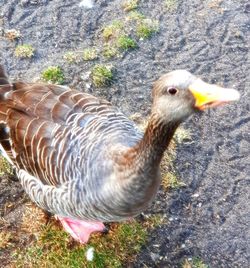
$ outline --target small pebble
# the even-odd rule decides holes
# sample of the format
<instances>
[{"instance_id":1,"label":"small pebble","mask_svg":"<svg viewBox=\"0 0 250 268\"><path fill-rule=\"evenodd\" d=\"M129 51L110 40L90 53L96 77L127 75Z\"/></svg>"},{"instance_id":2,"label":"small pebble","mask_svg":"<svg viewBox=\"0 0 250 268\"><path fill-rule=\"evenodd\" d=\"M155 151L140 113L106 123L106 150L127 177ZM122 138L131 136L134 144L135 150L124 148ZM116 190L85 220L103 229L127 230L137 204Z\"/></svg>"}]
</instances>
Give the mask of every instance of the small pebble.
<instances>
[{"instance_id":1,"label":"small pebble","mask_svg":"<svg viewBox=\"0 0 250 268\"><path fill-rule=\"evenodd\" d=\"M155 262L160 259L161 256L158 254L156 254L152 252L150 254L151 259Z\"/></svg>"}]
</instances>

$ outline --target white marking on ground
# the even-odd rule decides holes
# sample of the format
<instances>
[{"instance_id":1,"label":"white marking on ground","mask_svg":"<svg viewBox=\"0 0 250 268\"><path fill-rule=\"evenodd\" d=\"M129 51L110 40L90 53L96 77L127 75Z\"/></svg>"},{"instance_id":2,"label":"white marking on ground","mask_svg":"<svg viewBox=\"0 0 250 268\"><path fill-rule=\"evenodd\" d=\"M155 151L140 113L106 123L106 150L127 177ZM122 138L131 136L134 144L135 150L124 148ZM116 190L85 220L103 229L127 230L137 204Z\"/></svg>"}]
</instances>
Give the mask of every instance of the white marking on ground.
<instances>
[{"instance_id":1,"label":"white marking on ground","mask_svg":"<svg viewBox=\"0 0 250 268\"><path fill-rule=\"evenodd\" d=\"M94 4L93 5L93 0L83 0L79 3L79 7L83 7L89 9L93 8Z\"/></svg>"},{"instance_id":2,"label":"white marking on ground","mask_svg":"<svg viewBox=\"0 0 250 268\"><path fill-rule=\"evenodd\" d=\"M86 257L87 261L93 261L94 255L94 249L95 248L91 247L86 251Z\"/></svg>"}]
</instances>

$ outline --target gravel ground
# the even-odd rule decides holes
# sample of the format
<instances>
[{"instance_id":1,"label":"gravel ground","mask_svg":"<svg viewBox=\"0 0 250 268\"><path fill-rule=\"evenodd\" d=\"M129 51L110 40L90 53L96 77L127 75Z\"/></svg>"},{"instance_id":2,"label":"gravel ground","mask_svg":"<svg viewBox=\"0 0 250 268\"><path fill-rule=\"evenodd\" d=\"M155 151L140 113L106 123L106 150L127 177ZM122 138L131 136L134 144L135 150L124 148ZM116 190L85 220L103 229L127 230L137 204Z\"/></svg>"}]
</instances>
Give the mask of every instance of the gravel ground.
<instances>
[{"instance_id":1,"label":"gravel ground","mask_svg":"<svg viewBox=\"0 0 250 268\"><path fill-rule=\"evenodd\" d=\"M81 1L37 0L0 0L0 58L13 79L21 78L28 81L34 80L40 75L41 71L51 65L61 65L66 75L66 83L70 86L108 99L128 115L138 112L146 116L150 109L150 95L152 84L161 74L174 69L186 69L210 82L215 82L238 89L242 96L238 103L206 112L201 117L195 116L185 123L184 127L191 130L192 141L179 145L175 167L187 187L167 193L160 191L156 201L148 213L161 213L167 216L168 222L154 231L135 262L134 267L179 267L185 258L199 257L211 267L237 267L246 268L250 267L250 213L249 209L250 189L249 149L250 135L250 99L249 95L250 81L249 45L250 5L247 0L222 0L204 1L198 0L176 1L177 5L176 9L170 11L164 7L164 1L145 0L140 2L139 11L150 17L160 21L160 31L149 40L139 41L139 48L112 60L99 59L95 62L106 62L113 65L116 71L115 80L111 87L98 89L92 86L87 74L94 62L86 62L70 65L65 62L62 57L68 50L78 50L94 45L100 48L103 44L100 35L102 27L115 19L124 19L124 12L121 8L121 0L94 0L94 7L88 10L78 6ZM31 60L14 58L14 49L17 43L30 43L37 51ZM15 182L6 183L2 180L0 191L2 206L16 191L17 196L21 196L19 184ZM4 30L13 28L21 31L22 37L19 41L11 42L4 38ZM5 190L11 188L11 195Z\"/></svg>"}]
</instances>

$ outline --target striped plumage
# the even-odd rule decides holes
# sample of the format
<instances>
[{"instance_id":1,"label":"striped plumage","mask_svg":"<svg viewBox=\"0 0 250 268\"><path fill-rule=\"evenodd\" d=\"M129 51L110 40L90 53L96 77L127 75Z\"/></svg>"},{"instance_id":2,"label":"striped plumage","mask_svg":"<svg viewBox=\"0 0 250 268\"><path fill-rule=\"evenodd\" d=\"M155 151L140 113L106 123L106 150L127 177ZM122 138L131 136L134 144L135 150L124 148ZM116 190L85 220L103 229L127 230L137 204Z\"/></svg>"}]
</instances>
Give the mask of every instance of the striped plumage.
<instances>
[{"instance_id":1,"label":"striped plumage","mask_svg":"<svg viewBox=\"0 0 250 268\"><path fill-rule=\"evenodd\" d=\"M138 130L132 121L127 118L115 107L108 102L87 94L61 86L24 82L9 83L3 67L0 67L0 141L2 150L17 168L20 181L25 190L33 201L46 210L62 217L66 217L77 220L106 222L123 220L135 216L146 208L156 193L160 183L159 166L162 155L171 139L175 130L184 119L197 110L195 95L187 88L200 80L186 71L176 71L161 77L155 85L153 93L154 100L151 117L145 134ZM178 88L177 92L180 96L176 99L176 92L170 92L169 88Z\"/></svg>"}]
</instances>

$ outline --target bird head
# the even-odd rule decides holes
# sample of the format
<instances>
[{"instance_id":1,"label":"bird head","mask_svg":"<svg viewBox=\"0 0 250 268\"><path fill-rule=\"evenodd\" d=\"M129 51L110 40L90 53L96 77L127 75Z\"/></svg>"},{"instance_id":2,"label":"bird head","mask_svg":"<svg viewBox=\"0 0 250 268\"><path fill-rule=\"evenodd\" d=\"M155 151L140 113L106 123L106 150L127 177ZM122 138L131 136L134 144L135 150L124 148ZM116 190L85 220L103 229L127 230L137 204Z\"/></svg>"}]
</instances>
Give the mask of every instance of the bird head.
<instances>
[{"instance_id":1,"label":"bird head","mask_svg":"<svg viewBox=\"0 0 250 268\"><path fill-rule=\"evenodd\" d=\"M240 96L239 92L237 90L229 88L225 88L215 85L207 83L193 75L189 72L185 70L176 70L162 76L155 82L153 92L153 113L157 113L162 119L173 120L179 122L184 120L193 113L199 111L203 111L209 108L218 106L229 102L238 100Z\"/></svg>"}]
</instances>

